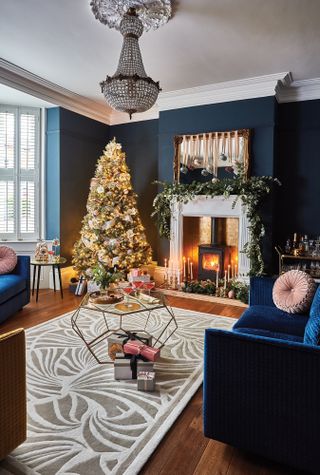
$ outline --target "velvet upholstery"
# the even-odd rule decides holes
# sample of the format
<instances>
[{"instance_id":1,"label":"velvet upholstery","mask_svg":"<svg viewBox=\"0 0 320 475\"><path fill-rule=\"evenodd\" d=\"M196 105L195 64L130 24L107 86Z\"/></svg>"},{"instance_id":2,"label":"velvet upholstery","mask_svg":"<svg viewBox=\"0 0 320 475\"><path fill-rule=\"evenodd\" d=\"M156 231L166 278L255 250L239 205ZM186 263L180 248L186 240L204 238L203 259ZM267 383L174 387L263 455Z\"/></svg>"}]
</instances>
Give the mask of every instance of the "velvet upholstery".
<instances>
[{"instance_id":1,"label":"velvet upholstery","mask_svg":"<svg viewBox=\"0 0 320 475\"><path fill-rule=\"evenodd\" d=\"M309 316L297 314L293 315L283 311L275 307L271 307L264 305L253 305L247 309L233 327L233 331L244 333L252 333L264 336L268 336L276 338L282 338L297 341L303 341L304 333Z\"/></svg>"},{"instance_id":2,"label":"velvet upholstery","mask_svg":"<svg viewBox=\"0 0 320 475\"><path fill-rule=\"evenodd\" d=\"M10 299L21 292L26 289L26 280L22 276L11 274L4 274L0 276L0 304Z\"/></svg>"},{"instance_id":3,"label":"velvet upholstery","mask_svg":"<svg viewBox=\"0 0 320 475\"><path fill-rule=\"evenodd\" d=\"M305 344L319 345L320 341L320 286L319 286L314 297L310 310L310 316L305 329L304 340Z\"/></svg>"},{"instance_id":4,"label":"velvet upholstery","mask_svg":"<svg viewBox=\"0 0 320 475\"><path fill-rule=\"evenodd\" d=\"M232 331L225 331L207 328L205 336L203 404L204 435L209 437L295 468L320 475L320 452L318 448L318 436L320 424L319 402L320 398L320 347L304 343L302 340L309 321L307 315L289 315L277 309L272 302L272 290L274 279L266 278L251 278L250 301L251 305L237 323ZM312 307L315 315L319 312L320 296L317 290Z\"/></svg>"},{"instance_id":5,"label":"velvet upholstery","mask_svg":"<svg viewBox=\"0 0 320 475\"><path fill-rule=\"evenodd\" d=\"M320 421L319 403L320 399L320 348L299 343L207 328L205 338L205 347L203 404L204 436L209 437L287 465L316 474L320 474L320 455L318 440Z\"/></svg>"},{"instance_id":6,"label":"velvet upholstery","mask_svg":"<svg viewBox=\"0 0 320 475\"><path fill-rule=\"evenodd\" d=\"M21 309L30 302L30 258L27 256L18 256L17 265L11 274L0 275L0 323L4 321L17 311Z\"/></svg>"}]
</instances>

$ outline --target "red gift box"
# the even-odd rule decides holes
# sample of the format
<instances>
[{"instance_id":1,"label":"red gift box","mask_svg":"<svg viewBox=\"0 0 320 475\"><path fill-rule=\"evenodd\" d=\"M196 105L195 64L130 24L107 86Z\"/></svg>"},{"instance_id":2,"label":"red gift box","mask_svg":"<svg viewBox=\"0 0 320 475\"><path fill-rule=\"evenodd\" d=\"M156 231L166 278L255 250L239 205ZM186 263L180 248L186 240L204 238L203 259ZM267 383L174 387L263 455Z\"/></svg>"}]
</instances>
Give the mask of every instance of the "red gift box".
<instances>
[{"instance_id":1,"label":"red gift box","mask_svg":"<svg viewBox=\"0 0 320 475\"><path fill-rule=\"evenodd\" d=\"M146 345L141 342L137 340L129 340L128 342L124 344L123 349L124 352L128 354L135 355L140 355L146 358L150 361L156 361L160 356L160 349L156 348Z\"/></svg>"}]
</instances>

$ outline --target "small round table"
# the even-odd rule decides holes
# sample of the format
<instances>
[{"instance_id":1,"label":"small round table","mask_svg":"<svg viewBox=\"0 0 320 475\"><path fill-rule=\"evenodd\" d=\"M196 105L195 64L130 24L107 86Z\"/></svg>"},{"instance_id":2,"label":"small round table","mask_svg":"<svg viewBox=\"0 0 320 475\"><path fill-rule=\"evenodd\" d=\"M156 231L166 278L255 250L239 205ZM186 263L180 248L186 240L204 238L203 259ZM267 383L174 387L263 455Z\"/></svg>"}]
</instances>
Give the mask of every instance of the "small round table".
<instances>
[{"instance_id":1,"label":"small round table","mask_svg":"<svg viewBox=\"0 0 320 475\"><path fill-rule=\"evenodd\" d=\"M30 264L34 267L33 272L33 276L32 295L34 295L35 282L36 276L37 271L37 279L36 298L36 302L38 302L39 286L40 282L41 266L52 266L53 273L54 293L56 291L55 271L57 268L60 287L61 298L63 299L63 291L61 279L61 273L60 266L66 263L68 259L61 257L55 261L38 261L34 259L31 259Z\"/></svg>"}]
</instances>

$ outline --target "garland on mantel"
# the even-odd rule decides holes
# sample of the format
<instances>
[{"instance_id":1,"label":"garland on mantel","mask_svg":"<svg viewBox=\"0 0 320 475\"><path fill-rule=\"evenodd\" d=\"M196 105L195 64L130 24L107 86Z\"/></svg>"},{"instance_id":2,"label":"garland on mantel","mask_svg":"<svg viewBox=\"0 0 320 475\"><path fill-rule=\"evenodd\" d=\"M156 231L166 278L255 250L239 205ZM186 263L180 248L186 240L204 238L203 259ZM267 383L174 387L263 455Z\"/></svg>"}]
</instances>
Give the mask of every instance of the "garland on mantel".
<instances>
[{"instance_id":1,"label":"garland on mantel","mask_svg":"<svg viewBox=\"0 0 320 475\"><path fill-rule=\"evenodd\" d=\"M245 208L249 223L250 239L246 244L242 250L250 260L250 275L261 275L264 271L264 264L262 255L261 244L262 238L265 233L265 228L260 215L261 210L261 206L266 196L270 193L274 183L281 185L278 179L268 176L255 177L247 178L241 166L238 175L233 178L228 178L202 183L194 181L190 184L155 182L163 187L163 191L157 194L153 203L154 210L151 216L155 217L160 235L161 236L170 239L171 203L176 202L186 204L195 197L199 195L204 195L209 197L222 196L228 198L232 195L236 195L233 205L240 199Z\"/></svg>"}]
</instances>

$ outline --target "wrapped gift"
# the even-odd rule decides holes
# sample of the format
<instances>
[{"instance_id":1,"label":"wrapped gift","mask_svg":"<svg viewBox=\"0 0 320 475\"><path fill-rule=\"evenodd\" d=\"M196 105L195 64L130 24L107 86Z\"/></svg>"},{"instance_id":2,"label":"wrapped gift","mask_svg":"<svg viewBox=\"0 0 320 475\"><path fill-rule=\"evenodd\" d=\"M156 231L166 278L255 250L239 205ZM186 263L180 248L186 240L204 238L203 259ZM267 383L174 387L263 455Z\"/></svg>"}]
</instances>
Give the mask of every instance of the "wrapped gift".
<instances>
[{"instance_id":1,"label":"wrapped gift","mask_svg":"<svg viewBox=\"0 0 320 475\"><path fill-rule=\"evenodd\" d=\"M145 331L133 332L127 332L127 333L119 331L118 333L114 333L110 335L107 339L108 343L108 354L111 359L115 361L116 353L123 352L123 345L130 340L134 340L135 339L141 343L147 345L152 346L152 336Z\"/></svg>"},{"instance_id":2,"label":"wrapped gift","mask_svg":"<svg viewBox=\"0 0 320 475\"><path fill-rule=\"evenodd\" d=\"M123 345L123 349L124 353L134 355L139 355L145 358L150 361L156 361L160 356L160 350L159 348L155 348L147 345L138 340L130 340Z\"/></svg>"},{"instance_id":3,"label":"wrapped gift","mask_svg":"<svg viewBox=\"0 0 320 475\"><path fill-rule=\"evenodd\" d=\"M139 371L137 374L137 386L138 390L143 391L154 391L155 389L155 372L153 371Z\"/></svg>"},{"instance_id":4,"label":"wrapped gift","mask_svg":"<svg viewBox=\"0 0 320 475\"><path fill-rule=\"evenodd\" d=\"M128 380L137 379L137 373L142 371L151 372L153 371L153 364L149 361L144 361L139 359L138 355L126 355L123 353L117 353L114 363L114 378L117 380Z\"/></svg>"}]
</instances>

